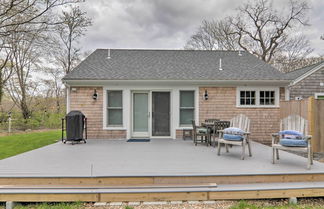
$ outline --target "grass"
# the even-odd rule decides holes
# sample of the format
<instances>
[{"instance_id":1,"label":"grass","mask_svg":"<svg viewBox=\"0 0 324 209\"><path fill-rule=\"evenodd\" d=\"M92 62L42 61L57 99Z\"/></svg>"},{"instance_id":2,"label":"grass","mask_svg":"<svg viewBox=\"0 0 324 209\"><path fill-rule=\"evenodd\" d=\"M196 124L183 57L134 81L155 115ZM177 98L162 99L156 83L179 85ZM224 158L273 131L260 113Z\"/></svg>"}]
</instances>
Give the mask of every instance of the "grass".
<instances>
[{"instance_id":1,"label":"grass","mask_svg":"<svg viewBox=\"0 0 324 209\"><path fill-rule=\"evenodd\" d=\"M289 204L287 203L271 204L271 201L265 203L265 201L247 201L241 200L243 201L240 201L236 204L229 208L232 209L324 209L324 205L320 204L322 203L317 203L313 204L308 202L308 203Z\"/></svg>"},{"instance_id":2,"label":"grass","mask_svg":"<svg viewBox=\"0 0 324 209\"><path fill-rule=\"evenodd\" d=\"M81 203L77 202L78 203L45 203L29 204L18 204L13 208L16 209L83 209L84 207L85 206Z\"/></svg>"},{"instance_id":3,"label":"grass","mask_svg":"<svg viewBox=\"0 0 324 209\"><path fill-rule=\"evenodd\" d=\"M56 141L60 139L60 134L62 133L58 130L53 130L49 131L43 132L38 132L19 134L15 134L8 136L4 136L0 137L0 160L6 158L22 153L42 147L56 142Z\"/></svg>"}]
</instances>

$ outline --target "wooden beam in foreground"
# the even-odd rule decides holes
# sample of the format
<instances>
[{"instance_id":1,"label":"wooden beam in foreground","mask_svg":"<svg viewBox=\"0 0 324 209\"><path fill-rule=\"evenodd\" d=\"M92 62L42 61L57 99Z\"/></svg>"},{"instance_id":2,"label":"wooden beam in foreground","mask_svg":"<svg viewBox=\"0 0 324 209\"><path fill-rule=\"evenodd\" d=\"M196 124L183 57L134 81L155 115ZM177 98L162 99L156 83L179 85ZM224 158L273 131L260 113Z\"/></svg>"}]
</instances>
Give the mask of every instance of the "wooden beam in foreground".
<instances>
[{"instance_id":1,"label":"wooden beam in foreground","mask_svg":"<svg viewBox=\"0 0 324 209\"><path fill-rule=\"evenodd\" d=\"M263 175L240 175L198 176L183 176L139 177L25 177L0 177L0 185L54 185L83 186L130 186L170 184L203 184L207 183L226 184L240 184L253 183L296 182L307 182L324 181L324 173L314 174L307 173L303 174L285 174Z\"/></svg>"},{"instance_id":2,"label":"wooden beam in foreground","mask_svg":"<svg viewBox=\"0 0 324 209\"><path fill-rule=\"evenodd\" d=\"M301 197L324 197L324 189L305 189L284 189L262 190L229 191L197 192L171 192L149 193L104 193L82 194L55 194L51 193L33 194L0 194L0 201L33 202L65 202L74 201L97 202L110 202L133 201L162 201L185 200L228 200L251 199L265 199L278 198Z\"/></svg>"}]
</instances>

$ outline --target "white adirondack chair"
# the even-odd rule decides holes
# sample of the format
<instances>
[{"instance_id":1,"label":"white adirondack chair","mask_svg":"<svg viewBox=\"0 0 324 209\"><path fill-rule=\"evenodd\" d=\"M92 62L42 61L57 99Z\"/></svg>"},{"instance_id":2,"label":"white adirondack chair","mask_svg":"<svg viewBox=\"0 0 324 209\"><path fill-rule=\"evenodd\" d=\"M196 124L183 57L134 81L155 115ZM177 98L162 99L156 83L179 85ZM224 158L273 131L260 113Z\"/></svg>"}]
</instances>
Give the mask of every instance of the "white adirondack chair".
<instances>
[{"instance_id":1,"label":"white adirondack chair","mask_svg":"<svg viewBox=\"0 0 324 209\"><path fill-rule=\"evenodd\" d=\"M222 130L219 131L218 148L218 155L220 155L221 148L221 144L224 144L227 152L228 152L228 145L235 145L242 146L242 152L241 159L244 160L245 154L246 145L248 146L249 156L251 157L252 155L250 142L249 138L250 132L249 134L250 123L250 119L246 116L242 114L241 114L231 119L230 123L230 127L234 127L239 128L244 131L243 138L241 141L232 141L223 139L224 131Z\"/></svg>"},{"instance_id":2,"label":"white adirondack chair","mask_svg":"<svg viewBox=\"0 0 324 209\"><path fill-rule=\"evenodd\" d=\"M278 134L279 133L273 134L272 133L272 138L273 158L272 163L274 164L277 158L278 161L279 159L279 150L294 151L307 153L308 157L307 169L310 169L312 164L313 164L313 154L312 150L311 141L312 136L308 135L308 121L302 117L298 115L291 115L281 120L280 125L280 131L287 130L294 130L299 132L303 134L304 136L304 140L308 141L307 147L296 147L284 146L279 143L281 138L283 137Z\"/></svg>"}]
</instances>

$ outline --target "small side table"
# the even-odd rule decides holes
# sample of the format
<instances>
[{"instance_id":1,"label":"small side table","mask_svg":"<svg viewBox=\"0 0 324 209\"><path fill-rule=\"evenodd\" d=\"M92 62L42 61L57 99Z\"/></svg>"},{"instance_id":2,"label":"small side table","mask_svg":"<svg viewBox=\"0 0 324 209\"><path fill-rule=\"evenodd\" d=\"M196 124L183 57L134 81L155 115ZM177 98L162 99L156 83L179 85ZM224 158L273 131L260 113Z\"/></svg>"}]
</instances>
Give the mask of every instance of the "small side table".
<instances>
[{"instance_id":1,"label":"small side table","mask_svg":"<svg viewBox=\"0 0 324 209\"><path fill-rule=\"evenodd\" d=\"M192 135L193 137L192 131L194 130L190 129L183 129L183 140L186 140L187 137L190 137L190 140L192 140Z\"/></svg>"}]
</instances>

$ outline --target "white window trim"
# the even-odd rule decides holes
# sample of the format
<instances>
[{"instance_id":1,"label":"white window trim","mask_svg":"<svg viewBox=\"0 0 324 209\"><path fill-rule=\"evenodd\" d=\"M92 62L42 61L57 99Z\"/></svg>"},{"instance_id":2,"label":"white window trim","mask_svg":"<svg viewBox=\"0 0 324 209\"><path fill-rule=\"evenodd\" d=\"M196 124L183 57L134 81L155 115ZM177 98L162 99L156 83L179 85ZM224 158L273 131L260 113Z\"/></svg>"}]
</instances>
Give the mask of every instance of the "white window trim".
<instances>
[{"instance_id":1,"label":"white window trim","mask_svg":"<svg viewBox=\"0 0 324 209\"><path fill-rule=\"evenodd\" d=\"M324 93L315 93L314 95L315 99L318 99L319 96L324 96Z\"/></svg>"},{"instance_id":2,"label":"white window trim","mask_svg":"<svg viewBox=\"0 0 324 209\"><path fill-rule=\"evenodd\" d=\"M125 107L126 109L125 102L125 93L123 89L111 88L103 88L103 124L103 130L126 130L125 123ZM107 107L107 91L121 91L122 93L122 115L123 113L122 120L122 125L118 126L119 125L109 126L107 123L107 112L108 114Z\"/></svg>"},{"instance_id":3,"label":"white window trim","mask_svg":"<svg viewBox=\"0 0 324 209\"><path fill-rule=\"evenodd\" d=\"M177 89L177 95L176 93L177 101L177 112L174 114L177 114L177 120L176 122L177 126L175 129L177 130L190 129L194 128L192 126L192 124L184 125L180 125L180 92L183 91L194 91L194 105L195 103L194 112L194 121L195 119L196 123L199 118L199 87L193 88L186 88L185 87Z\"/></svg>"},{"instance_id":4,"label":"white window trim","mask_svg":"<svg viewBox=\"0 0 324 209\"><path fill-rule=\"evenodd\" d=\"M180 102L181 97L181 95L180 97L182 91L191 91L193 92L194 102L194 107L192 108L187 108L189 109L193 109L194 113L193 112L194 116L194 120L195 119L196 111L197 111L196 104L196 91L194 90L188 90L180 89L179 92L179 98L178 96L179 104L179 122L178 126L183 128L184 127L192 127L192 124L180 124L180 120L181 116L180 118L181 110L181 100Z\"/></svg>"},{"instance_id":5,"label":"white window trim","mask_svg":"<svg viewBox=\"0 0 324 209\"><path fill-rule=\"evenodd\" d=\"M243 108L275 108L279 107L280 96L280 92L279 87L237 87L236 90L236 107ZM240 91L255 91L256 93L256 98L255 96L256 102L256 104L254 105L240 105ZM275 105L260 105L260 91L275 91Z\"/></svg>"}]
</instances>

